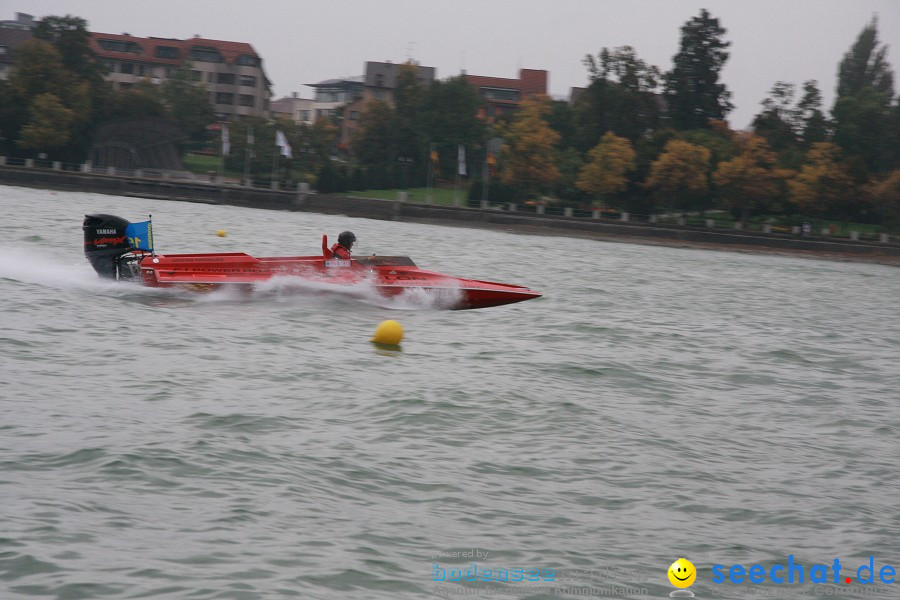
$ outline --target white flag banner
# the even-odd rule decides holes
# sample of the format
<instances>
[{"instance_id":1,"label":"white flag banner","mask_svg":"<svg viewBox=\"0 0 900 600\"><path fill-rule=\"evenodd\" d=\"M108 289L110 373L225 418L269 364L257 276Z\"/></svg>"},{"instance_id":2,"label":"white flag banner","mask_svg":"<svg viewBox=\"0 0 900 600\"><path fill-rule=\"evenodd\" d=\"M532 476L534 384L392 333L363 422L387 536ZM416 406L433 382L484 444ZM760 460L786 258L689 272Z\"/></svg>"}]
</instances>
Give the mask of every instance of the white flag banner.
<instances>
[{"instance_id":1,"label":"white flag banner","mask_svg":"<svg viewBox=\"0 0 900 600\"><path fill-rule=\"evenodd\" d=\"M227 125L222 125L221 135L222 137L221 141L222 145L221 152L223 156L229 155L230 151L230 143L229 130Z\"/></svg>"},{"instance_id":2,"label":"white flag banner","mask_svg":"<svg viewBox=\"0 0 900 600\"><path fill-rule=\"evenodd\" d=\"M288 158L292 158L292 150L285 136L281 130L277 130L276 135L276 146L281 149L281 155Z\"/></svg>"},{"instance_id":3,"label":"white flag banner","mask_svg":"<svg viewBox=\"0 0 900 600\"><path fill-rule=\"evenodd\" d=\"M466 166L465 149L463 145L458 145L458 174L462 176L466 176Z\"/></svg>"}]
</instances>

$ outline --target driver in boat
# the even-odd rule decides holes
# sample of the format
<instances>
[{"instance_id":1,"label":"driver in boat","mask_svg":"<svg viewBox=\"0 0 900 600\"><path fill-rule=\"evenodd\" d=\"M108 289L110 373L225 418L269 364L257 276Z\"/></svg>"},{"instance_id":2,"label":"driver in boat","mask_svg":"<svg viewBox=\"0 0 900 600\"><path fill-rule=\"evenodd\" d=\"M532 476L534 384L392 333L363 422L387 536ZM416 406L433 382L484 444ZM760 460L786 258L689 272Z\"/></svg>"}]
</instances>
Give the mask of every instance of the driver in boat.
<instances>
[{"instance_id":1,"label":"driver in boat","mask_svg":"<svg viewBox=\"0 0 900 600\"><path fill-rule=\"evenodd\" d=\"M335 258L349 260L351 257L351 250L353 245L356 241L356 237L351 231L343 231L338 238L338 242L332 246L331 250Z\"/></svg>"}]
</instances>

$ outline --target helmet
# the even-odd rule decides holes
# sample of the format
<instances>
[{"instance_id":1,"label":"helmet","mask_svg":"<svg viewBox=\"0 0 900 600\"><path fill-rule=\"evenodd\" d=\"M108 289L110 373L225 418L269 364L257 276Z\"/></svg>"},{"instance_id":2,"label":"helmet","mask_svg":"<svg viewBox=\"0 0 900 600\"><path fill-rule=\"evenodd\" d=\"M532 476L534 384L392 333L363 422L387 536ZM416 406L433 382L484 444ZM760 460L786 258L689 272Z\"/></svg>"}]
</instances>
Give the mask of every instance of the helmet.
<instances>
[{"instance_id":1,"label":"helmet","mask_svg":"<svg viewBox=\"0 0 900 600\"><path fill-rule=\"evenodd\" d=\"M356 237L351 231L345 231L339 234L338 243L342 246L346 248L351 248L352 244L356 242Z\"/></svg>"}]
</instances>

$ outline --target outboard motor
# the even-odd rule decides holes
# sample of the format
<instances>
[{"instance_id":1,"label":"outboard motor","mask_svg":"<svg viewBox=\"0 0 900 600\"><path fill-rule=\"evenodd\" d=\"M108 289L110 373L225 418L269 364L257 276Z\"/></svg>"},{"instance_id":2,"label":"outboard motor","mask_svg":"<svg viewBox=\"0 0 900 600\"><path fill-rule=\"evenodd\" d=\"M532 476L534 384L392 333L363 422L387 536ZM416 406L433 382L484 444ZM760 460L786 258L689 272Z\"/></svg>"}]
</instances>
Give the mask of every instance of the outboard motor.
<instances>
[{"instance_id":1,"label":"outboard motor","mask_svg":"<svg viewBox=\"0 0 900 600\"><path fill-rule=\"evenodd\" d=\"M127 239L126 228L131 222L116 216L103 214L85 215L83 226L85 244L84 249L85 255L95 270L101 277L113 279L133 279L137 273L136 257L122 257L133 249Z\"/></svg>"}]
</instances>

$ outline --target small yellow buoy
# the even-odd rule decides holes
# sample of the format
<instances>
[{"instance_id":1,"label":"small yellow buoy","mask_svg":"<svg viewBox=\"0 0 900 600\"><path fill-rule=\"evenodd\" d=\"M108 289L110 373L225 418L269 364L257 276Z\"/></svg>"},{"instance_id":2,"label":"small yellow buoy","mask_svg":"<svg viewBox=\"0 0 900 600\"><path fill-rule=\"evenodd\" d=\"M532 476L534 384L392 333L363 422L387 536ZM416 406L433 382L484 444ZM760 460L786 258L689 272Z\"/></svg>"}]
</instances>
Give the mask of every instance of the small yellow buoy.
<instances>
[{"instance_id":1,"label":"small yellow buoy","mask_svg":"<svg viewBox=\"0 0 900 600\"><path fill-rule=\"evenodd\" d=\"M219 237L226 237L227 233L227 231L223 229L219 229L221 230L217 230L216 235Z\"/></svg>"},{"instance_id":2,"label":"small yellow buoy","mask_svg":"<svg viewBox=\"0 0 900 600\"><path fill-rule=\"evenodd\" d=\"M398 345L403 337L403 327L399 322L392 320L385 320L379 324L375 331L374 337L370 341L375 343L389 345Z\"/></svg>"}]
</instances>

